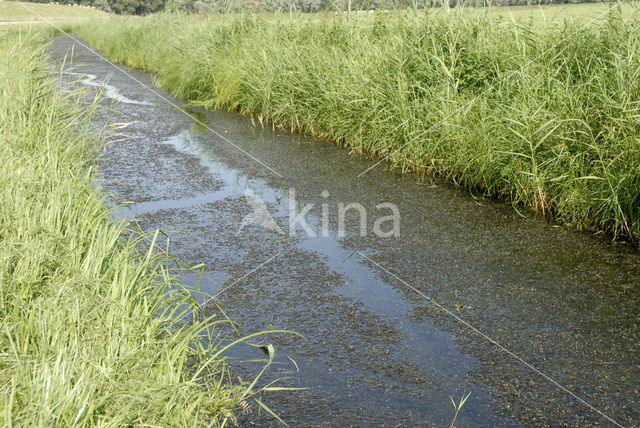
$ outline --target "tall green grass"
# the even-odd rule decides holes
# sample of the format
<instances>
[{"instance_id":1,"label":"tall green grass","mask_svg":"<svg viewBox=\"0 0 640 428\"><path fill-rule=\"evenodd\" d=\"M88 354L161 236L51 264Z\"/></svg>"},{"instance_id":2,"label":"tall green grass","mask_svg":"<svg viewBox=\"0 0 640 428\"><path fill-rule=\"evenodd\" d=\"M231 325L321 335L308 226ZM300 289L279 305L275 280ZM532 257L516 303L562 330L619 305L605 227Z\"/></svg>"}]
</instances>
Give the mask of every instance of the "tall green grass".
<instances>
[{"instance_id":1,"label":"tall green grass","mask_svg":"<svg viewBox=\"0 0 640 428\"><path fill-rule=\"evenodd\" d=\"M78 28L81 35L111 59L154 72L159 85L206 107L236 110L293 131L308 133L340 144L355 152L384 157L404 169L440 176L462 186L530 208L571 226L640 240L640 14L633 4L622 15L614 4L608 13L591 22L580 19L542 25L528 20L507 22L492 15L455 9L448 13L405 11L347 18L337 14L284 16L260 14L219 15L206 18L165 14L142 18L114 18L107 23L94 22Z\"/></svg>"},{"instance_id":2,"label":"tall green grass","mask_svg":"<svg viewBox=\"0 0 640 428\"><path fill-rule=\"evenodd\" d=\"M101 192L92 187L92 168L98 144L89 123L98 103L83 103L77 93L60 90L47 68L47 58L42 47L42 36L14 31L0 37L0 217L0 426L187 426L220 425L233 418L236 406L253 393L252 388L232 386L219 348L205 345L217 320L210 319L181 323L176 321L196 308L191 296L168 272L158 251L139 251L140 244L149 237L133 234L129 241L122 238L127 226L109 220L109 212Z\"/></svg>"}]
</instances>

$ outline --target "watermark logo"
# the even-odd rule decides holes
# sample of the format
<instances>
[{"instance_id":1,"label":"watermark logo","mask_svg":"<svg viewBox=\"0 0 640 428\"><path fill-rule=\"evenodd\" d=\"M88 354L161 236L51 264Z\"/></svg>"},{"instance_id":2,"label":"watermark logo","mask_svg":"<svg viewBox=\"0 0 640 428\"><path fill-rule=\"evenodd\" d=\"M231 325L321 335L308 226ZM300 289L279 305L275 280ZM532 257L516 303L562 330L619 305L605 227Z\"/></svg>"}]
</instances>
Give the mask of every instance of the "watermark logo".
<instances>
[{"instance_id":1,"label":"watermark logo","mask_svg":"<svg viewBox=\"0 0 640 428\"><path fill-rule=\"evenodd\" d=\"M281 234L285 233L279 226L275 219L271 216L265 203L252 189L247 187L244 193L247 202L253 211L245 216L244 216L240 227L238 233L242 231L245 226L250 225L258 225L270 231L274 231Z\"/></svg>"},{"instance_id":2,"label":"watermark logo","mask_svg":"<svg viewBox=\"0 0 640 428\"><path fill-rule=\"evenodd\" d=\"M288 190L288 228L286 232L281 228L269 211L266 203L250 188L246 188L244 193L247 203L251 207L252 212L244 216L238 233L249 225L256 225L268 230L294 237L300 229L309 237L317 237L317 231L319 226L321 236L326 237L331 235L330 218L337 219L337 237L343 237L347 236L347 218L355 216L357 220L357 229L360 236L374 235L382 238L399 237L401 217L398 207L392 203L382 203L375 205L375 213L370 213L364 205L356 202L345 203L339 202L333 205L328 202L320 203L320 215L314 213L315 203L308 203L303 205L299 204L296 198L296 191L293 187ZM325 190L320 194L326 201L330 194Z\"/></svg>"}]
</instances>

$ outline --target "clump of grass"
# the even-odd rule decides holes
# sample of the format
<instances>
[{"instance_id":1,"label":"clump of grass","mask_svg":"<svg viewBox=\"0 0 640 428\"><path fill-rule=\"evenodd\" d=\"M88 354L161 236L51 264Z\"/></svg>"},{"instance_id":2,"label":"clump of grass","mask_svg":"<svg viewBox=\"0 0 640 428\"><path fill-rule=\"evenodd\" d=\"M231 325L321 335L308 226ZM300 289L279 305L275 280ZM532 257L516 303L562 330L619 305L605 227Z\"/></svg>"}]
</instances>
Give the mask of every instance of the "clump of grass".
<instances>
[{"instance_id":1,"label":"clump of grass","mask_svg":"<svg viewBox=\"0 0 640 428\"><path fill-rule=\"evenodd\" d=\"M234 409L256 392L255 383L248 388L231 385L221 352L224 345L216 347L212 329L219 320L189 317L196 305L188 292L175 280L157 251L139 251L141 241L156 238L136 235L131 230L128 242L121 239L127 225L109 220L109 211L99 190L92 187L92 167L98 143L89 124L98 104L81 103L76 93L57 90L55 80L49 73L40 35L12 31L0 38L0 217L0 424L6 426L183 426L221 425L234 418ZM183 317L195 322L176 322ZM197 371L190 367L198 361Z\"/></svg>"},{"instance_id":2,"label":"clump of grass","mask_svg":"<svg viewBox=\"0 0 640 428\"><path fill-rule=\"evenodd\" d=\"M456 9L448 13L405 11L347 18L332 14L287 16L259 14L239 14L206 18L165 14L143 18L115 18L107 24L97 22L80 27L80 34L114 60L155 72L158 85L207 107L233 109L283 128L320 137L343 145L354 152L384 157L404 169L440 176L466 187L532 209L570 226L640 240L640 16L635 5L622 14L615 7L592 23L580 19L542 25L525 20L507 23L488 13Z\"/></svg>"}]
</instances>

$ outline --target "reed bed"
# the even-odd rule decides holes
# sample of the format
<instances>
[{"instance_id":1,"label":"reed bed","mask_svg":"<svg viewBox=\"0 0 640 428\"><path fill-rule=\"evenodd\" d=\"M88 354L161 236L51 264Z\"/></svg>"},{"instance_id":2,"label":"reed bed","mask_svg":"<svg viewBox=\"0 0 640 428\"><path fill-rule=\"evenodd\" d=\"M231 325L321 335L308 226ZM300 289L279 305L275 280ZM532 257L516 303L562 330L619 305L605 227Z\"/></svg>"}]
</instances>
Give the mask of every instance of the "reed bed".
<instances>
[{"instance_id":1,"label":"reed bed","mask_svg":"<svg viewBox=\"0 0 640 428\"><path fill-rule=\"evenodd\" d=\"M217 426L234 419L234 409L254 392L251 388L232 385L214 334L216 319L199 317L193 322L185 322L196 307L191 294L176 281L161 252L153 243L158 235L142 236L125 224L112 221L101 191L92 187L93 169L99 143L90 121L98 106L68 88L62 88L51 72L52 65L43 50L43 34L12 30L0 38L0 227L0 426ZM141 246L150 241L154 251L140 251Z\"/></svg>"},{"instance_id":2,"label":"reed bed","mask_svg":"<svg viewBox=\"0 0 640 428\"><path fill-rule=\"evenodd\" d=\"M566 18L543 24L525 18L506 21L493 14L463 9L386 12L346 16L342 14L290 15L248 13L202 17L166 13L143 18L113 17L109 22L93 22L78 28L80 35L113 60L156 73L156 84L205 107L236 110L278 127L316 136L347 147L350 151L385 158L402 169L439 176L488 197L509 201L515 206L529 208L569 226L636 241L640 240L640 19L636 4L626 4L624 13L613 3L607 12L590 20Z\"/></svg>"}]
</instances>

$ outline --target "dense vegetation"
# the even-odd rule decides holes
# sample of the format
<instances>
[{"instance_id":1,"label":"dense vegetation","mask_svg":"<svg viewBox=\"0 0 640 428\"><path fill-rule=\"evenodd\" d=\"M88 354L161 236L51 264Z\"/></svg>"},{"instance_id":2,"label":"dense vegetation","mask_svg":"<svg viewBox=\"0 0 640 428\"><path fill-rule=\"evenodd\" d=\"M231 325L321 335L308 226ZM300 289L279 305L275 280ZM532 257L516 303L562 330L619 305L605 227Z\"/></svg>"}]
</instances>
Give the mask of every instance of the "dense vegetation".
<instances>
[{"instance_id":1,"label":"dense vegetation","mask_svg":"<svg viewBox=\"0 0 640 428\"><path fill-rule=\"evenodd\" d=\"M311 134L343 145L355 152L385 157L402 168L440 176L458 184L530 208L569 225L638 240L640 236L640 18L635 5L622 13L616 6L593 23L566 19L560 23L504 22L488 14L457 9L447 13L413 11L346 17L335 15L280 15L244 14L207 18L169 14L137 19L115 18L106 24L97 22L82 27L81 35L114 60L157 73L157 84L206 107L234 109L291 130Z\"/></svg>"},{"instance_id":2,"label":"dense vegetation","mask_svg":"<svg viewBox=\"0 0 640 428\"><path fill-rule=\"evenodd\" d=\"M232 408L251 391L229 385L223 360L193 339L209 330L214 320L178 325L176 319L194 308L193 302L165 268L159 255L138 251L142 237L131 230L129 241L121 238L126 226L111 221L101 192L92 187L92 166L98 149L90 119L97 105L81 102L77 92L61 91L48 69L40 37L12 31L0 37L0 226L0 426L208 426L233 417ZM214 356L195 373L188 368L189 361L203 361Z\"/></svg>"}]
</instances>

